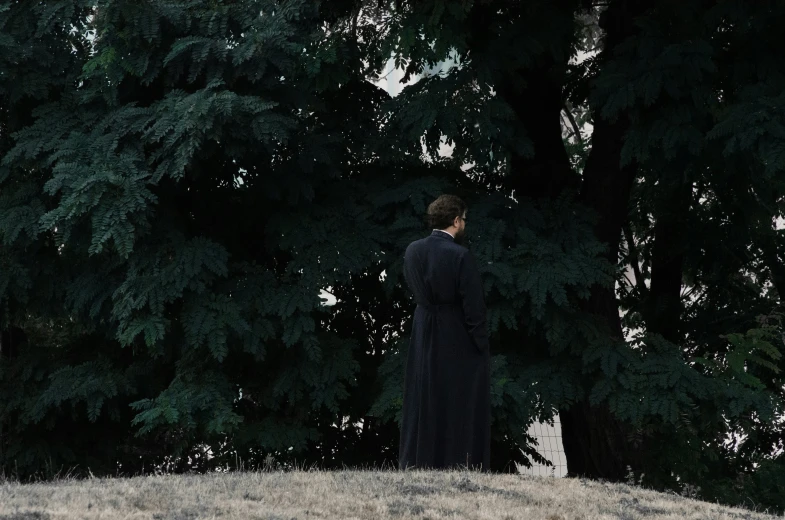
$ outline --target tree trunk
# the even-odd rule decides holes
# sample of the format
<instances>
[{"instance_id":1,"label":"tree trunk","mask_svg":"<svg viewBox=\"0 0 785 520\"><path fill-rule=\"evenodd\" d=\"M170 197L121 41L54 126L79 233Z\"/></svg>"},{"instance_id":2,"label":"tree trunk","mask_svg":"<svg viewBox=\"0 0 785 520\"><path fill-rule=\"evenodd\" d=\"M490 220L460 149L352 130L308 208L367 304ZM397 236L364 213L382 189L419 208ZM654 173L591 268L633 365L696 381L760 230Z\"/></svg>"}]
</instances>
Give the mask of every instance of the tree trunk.
<instances>
[{"instance_id":1,"label":"tree trunk","mask_svg":"<svg viewBox=\"0 0 785 520\"><path fill-rule=\"evenodd\" d=\"M532 142L534 153L531 157L513 154L511 160L511 172L507 186L518 197L526 196L535 199L554 199L567 190L577 191L580 179L571 166L562 136L561 113L564 103L562 89L566 79L568 53L565 48L563 60L559 62L549 53L539 56L535 65L524 72L511 72L503 77L499 84L498 93L513 109L526 130L528 139ZM572 16L564 16L563 24L572 24ZM573 42L563 41L563 46L568 49Z\"/></svg>"},{"instance_id":2,"label":"tree trunk","mask_svg":"<svg viewBox=\"0 0 785 520\"><path fill-rule=\"evenodd\" d=\"M594 406L585 401L566 409L560 410L562 429L562 438L566 456L569 476L582 476L617 481L623 480L628 472L627 466L636 467L636 449L627 442L628 428L612 415L605 404ZM630 193L635 173L634 166L620 167L620 155L624 126L621 122L611 123L599 119L595 125L592 140L592 150L584 171L584 183L581 195L582 202L593 209L600 216L595 228L596 237L607 245L606 255L609 263L617 264L622 229L627 220ZM622 341L624 337L615 290L615 284L592 287L589 299L583 305L583 309L599 317L606 325L611 340Z\"/></svg>"},{"instance_id":3,"label":"tree trunk","mask_svg":"<svg viewBox=\"0 0 785 520\"><path fill-rule=\"evenodd\" d=\"M0 366L4 363L11 363L14 358L18 357L20 350L27 342L27 336L22 328L11 325L5 330L0 329ZM5 432L4 425L0 417L0 463L3 459L5 442L4 437Z\"/></svg>"},{"instance_id":4,"label":"tree trunk","mask_svg":"<svg viewBox=\"0 0 785 520\"><path fill-rule=\"evenodd\" d=\"M622 229L628 219L630 193L636 172L635 165L621 166L621 151L628 124L627 114L622 113L613 121L602 118L598 107L594 107L595 123L592 139L592 148L584 170L584 177L580 197L581 202L596 212L598 220L594 230L597 238L607 245L606 257L612 265L617 265ZM627 465L636 470L639 449L628 441L629 427L612 415L605 404L591 406L586 400L569 408L560 410L563 440L569 476L582 476L617 481L623 480L628 472ZM600 23L605 32L602 61L610 60L618 46L633 34L635 17L645 10L644 2L617 0L603 13ZM601 319L607 326L611 340L623 341L623 333L614 284L594 286L583 308Z\"/></svg>"},{"instance_id":5,"label":"tree trunk","mask_svg":"<svg viewBox=\"0 0 785 520\"><path fill-rule=\"evenodd\" d=\"M781 254L784 248L779 245L780 241L776 230L773 223L772 228L768 230L767 235L763 241L763 249L765 261L770 273L772 283L776 289L778 298L781 304L785 302L785 255Z\"/></svg>"},{"instance_id":6,"label":"tree trunk","mask_svg":"<svg viewBox=\"0 0 785 520\"><path fill-rule=\"evenodd\" d=\"M644 315L647 332L659 334L669 341L677 343L680 339L680 323L682 308L681 293L683 277L684 250L687 237L685 223L689 213L692 193L692 183L680 182L673 193L668 193L667 202L661 202L655 216L654 235L651 269L651 283L646 302Z\"/></svg>"},{"instance_id":7,"label":"tree trunk","mask_svg":"<svg viewBox=\"0 0 785 520\"><path fill-rule=\"evenodd\" d=\"M785 245L776 227L777 213L775 208L779 207L777 201L780 195L777 190L761 193L759 189L754 191L752 203L759 207L771 209L770 218L770 226L763 228L763 234L759 240L764 262L769 271L772 283L776 291L780 304L785 303Z\"/></svg>"},{"instance_id":8,"label":"tree trunk","mask_svg":"<svg viewBox=\"0 0 785 520\"><path fill-rule=\"evenodd\" d=\"M592 150L581 178L571 167L562 137L561 112L565 102L563 92L570 53L544 52L525 70L507 70L496 80L498 95L509 104L527 131L534 148L533 156L513 155L507 188L515 191L515 195L548 200L570 192L580 192L580 201L594 210L599 217L595 230L596 236L608 246L607 259L617 265L621 231L628 218L630 193L635 174L635 166L621 167L621 150L628 123L627 114L622 113L616 121L604 120L595 106L595 123L592 139ZM560 411L563 439L569 474L619 481L626 477L628 464L636 469L638 448L628 441L628 428L614 417L605 405L593 407L585 401ZM601 25L605 31L604 50L600 60L610 60L618 46L634 33L634 18L646 9L645 3L629 0L614 0L601 17ZM599 316L608 325L610 338L622 341L623 335L614 285L593 287L589 298L584 304L584 310ZM481 42L488 29L483 17L491 17L490 6L477 5L474 9L473 24L477 25L475 43ZM571 27L574 22L573 15L565 10L564 27ZM568 35L558 45L567 50L573 43Z\"/></svg>"},{"instance_id":9,"label":"tree trunk","mask_svg":"<svg viewBox=\"0 0 785 520\"><path fill-rule=\"evenodd\" d=\"M0 467L2 467L4 456L4 434L3 421L1 416L0 419ZM3 349L4 343L5 331L0 330L0 366L3 362Z\"/></svg>"},{"instance_id":10,"label":"tree trunk","mask_svg":"<svg viewBox=\"0 0 785 520\"><path fill-rule=\"evenodd\" d=\"M562 430L562 440L567 461L568 477L584 477L614 481L622 481L627 473L627 466L636 467L638 461L628 440L628 428L614 417L605 405L592 406L585 400L565 410L559 410Z\"/></svg>"}]
</instances>

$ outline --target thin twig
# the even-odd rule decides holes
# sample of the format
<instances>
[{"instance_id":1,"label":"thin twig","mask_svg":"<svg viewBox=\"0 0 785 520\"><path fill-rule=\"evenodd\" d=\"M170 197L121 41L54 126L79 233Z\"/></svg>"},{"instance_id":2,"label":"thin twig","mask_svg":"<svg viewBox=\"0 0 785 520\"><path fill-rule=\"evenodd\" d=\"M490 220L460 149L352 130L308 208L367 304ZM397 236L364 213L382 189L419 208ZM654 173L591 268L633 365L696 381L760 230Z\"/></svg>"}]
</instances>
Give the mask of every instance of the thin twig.
<instances>
[{"instance_id":1,"label":"thin twig","mask_svg":"<svg viewBox=\"0 0 785 520\"><path fill-rule=\"evenodd\" d=\"M636 282L636 285L641 293L641 295L645 295L647 291L641 270L640 269L638 256L634 241L634 238L631 227L628 223L623 229L625 238L627 244L630 263L632 267Z\"/></svg>"}]
</instances>

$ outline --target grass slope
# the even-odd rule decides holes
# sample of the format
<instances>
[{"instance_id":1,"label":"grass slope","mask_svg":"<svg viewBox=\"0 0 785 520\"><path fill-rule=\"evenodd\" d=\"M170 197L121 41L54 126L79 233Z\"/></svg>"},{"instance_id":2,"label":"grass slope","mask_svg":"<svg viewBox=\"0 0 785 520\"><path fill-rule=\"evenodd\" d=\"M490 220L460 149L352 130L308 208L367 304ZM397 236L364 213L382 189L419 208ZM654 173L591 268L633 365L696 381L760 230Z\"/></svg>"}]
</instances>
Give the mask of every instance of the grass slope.
<instances>
[{"instance_id":1,"label":"grass slope","mask_svg":"<svg viewBox=\"0 0 785 520\"><path fill-rule=\"evenodd\" d=\"M48 483L26 484L7 482L0 484L0 520L148 519L154 520L238 519L290 520L295 519L488 519L499 520L522 519L562 520L585 519L685 519L740 520L774 519L770 515L698 501L630 486L581 480L506 474L486 474L464 471L373 471L349 470L334 472L301 470L286 472L240 472L199 475L169 475L127 478L78 480L66 479Z\"/></svg>"}]
</instances>

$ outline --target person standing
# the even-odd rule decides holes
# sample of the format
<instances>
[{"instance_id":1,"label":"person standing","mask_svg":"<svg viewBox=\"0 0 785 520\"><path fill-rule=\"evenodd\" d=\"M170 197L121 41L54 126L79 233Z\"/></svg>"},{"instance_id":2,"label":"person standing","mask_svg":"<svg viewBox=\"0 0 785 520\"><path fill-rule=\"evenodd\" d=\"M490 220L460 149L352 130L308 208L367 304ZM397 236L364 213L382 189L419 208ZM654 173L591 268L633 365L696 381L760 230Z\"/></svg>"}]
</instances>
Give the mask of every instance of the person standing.
<instances>
[{"instance_id":1,"label":"person standing","mask_svg":"<svg viewBox=\"0 0 785 520\"><path fill-rule=\"evenodd\" d=\"M399 468L448 468L463 467L488 471L490 463L490 373L489 340L482 282L474 257L464 245L467 205L454 195L440 195L427 209L428 224L433 230L430 236L414 241L407 247L404 257L404 276L416 302L404 379L404 394L399 453Z\"/></svg>"}]
</instances>

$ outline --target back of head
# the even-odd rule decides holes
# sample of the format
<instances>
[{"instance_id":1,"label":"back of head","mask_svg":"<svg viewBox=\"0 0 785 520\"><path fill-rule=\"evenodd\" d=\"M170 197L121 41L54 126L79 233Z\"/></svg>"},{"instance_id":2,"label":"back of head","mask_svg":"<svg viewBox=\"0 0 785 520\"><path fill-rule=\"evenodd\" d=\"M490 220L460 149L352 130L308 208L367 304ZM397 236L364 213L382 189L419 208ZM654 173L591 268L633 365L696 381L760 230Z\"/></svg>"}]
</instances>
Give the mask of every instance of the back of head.
<instances>
[{"instance_id":1,"label":"back of head","mask_svg":"<svg viewBox=\"0 0 785 520\"><path fill-rule=\"evenodd\" d=\"M464 215L467 208L466 203L458 197L453 195L443 194L436 199L427 207L426 222L430 229L447 229L452 225L455 218Z\"/></svg>"}]
</instances>

